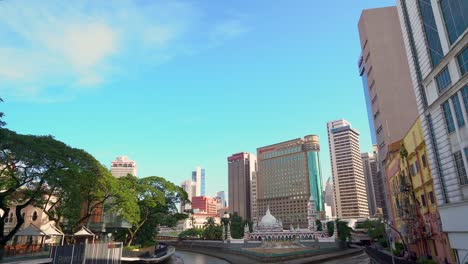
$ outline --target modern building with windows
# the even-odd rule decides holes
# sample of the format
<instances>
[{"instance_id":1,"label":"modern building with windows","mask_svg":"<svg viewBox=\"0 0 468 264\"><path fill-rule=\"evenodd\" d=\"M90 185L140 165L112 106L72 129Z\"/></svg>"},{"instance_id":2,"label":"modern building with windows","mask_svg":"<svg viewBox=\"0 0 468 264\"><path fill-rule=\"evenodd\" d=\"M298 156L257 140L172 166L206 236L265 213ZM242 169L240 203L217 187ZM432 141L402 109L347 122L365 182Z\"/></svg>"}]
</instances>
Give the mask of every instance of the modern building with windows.
<instances>
[{"instance_id":1,"label":"modern building with windows","mask_svg":"<svg viewBox=\"0 0 468 264\"><path fill-rule=\"evenodd\" d=\"M335 218L336 216L335 198L334 194L333 183L330 177L329 177L326 182L325 184L324 197L324 203L328 206L330 206L330 215L332 215L328 218Z\"/></svg>"},{"instance_id":2,"label":"modern building with windows","mask_svg":"<svg viewBox=\"0 0 468 264\"><path fill-rule=\"evenodd\" d=\"M191 206L194 212L195 213L212 214L216 214L217 212L217 201L215 198L204 196L193 196L191 200Z\"/></svg>"},{"instance_id":3,"label":"modern building with windows","mask_svg":"<svg viewBox=\"0 0 468 264\"><path fill-rule=\"evenodd\" d=\"M377 163L377 159L373 152L367 152L365 153L361 153L362 162L363 166L363 170L365 178L368 201L369 212L370 216L375 216L378 211L376 203L376 195L375 187L374 183L377 183L379 175L379 166Z\"/></svg>"},{"instance_id":4,"label":"modern building with windows","mask_svg":"<svg viewBox=\"0 0 468 264\"><path fill-rule=\"evenodd\" d=\"M263 147L257 149L258 164L257 185L257 212L265 212L269 208L282 221L283 225L288 226L292 224L295 226L299 225L302 228L308 228L308 222L307 215L308 209L307 205L311 197L315 203L315 211L319 213L321 218L325 218L320 160L319 155L320 147L318 135L308 135L303 138L299 138L276 144Z\"/></svg>"},{"instance_id":5,"label":"modern building with windows","mask_svg":"<svg viewBox=\"0 0 468 264\"><path fill-rule=\"evenodd\" d=\"M188 200L191 201L192 201L192 197L198 196L196 194L196 189L197 187L196 182L193 181L189 179L184 181L181 184L182 189L187 193ZM192 209L191 204L189 204L181 203L181 212Z\"/></svg>"},{"instance_id":6,"label":"modern building with windows","mask_svg":"<svg viewBox=\"0 0 468 264\"><path fill-rule=\"evenodd\" d=\"M343 119L332 121L327 123L328 134L333 181L335 198L336 216L342 219L352 219L369 217L369 212L365 181L359 143L359 132L351 127L350 123Z\"/></svg>"},{"instance_id":7,"label":"modern building with windows","mask_svg":"<svg viewBox=\"0 0 468 264\"><path fill-rule=\"evenodd\" d=\"M251 211L251 184L252 178L257 170L257 159L255 155L245 152L243 152L234 154L227 158L228 164L228 195L229 211L232 213L236 212L244 219L252 220Z\"/></svg>"},{"instance_id":8,"label":"modern building with windows","mask_svg":"<svg viewBox=\"0 0 468 264\"><path fill-rule=\"evenodd\" d=\"M205 194L205 169L204 169L199 166L197 166L195 171L192 171L192 181L196 183L196 196L204 196Z\"/></svg>"},{"instance_id":9,"label":"modern building with windows","mask_svg":"<svg viewBox=\"0 0 468 264\"><path fill-rule=\"evenodd\" d=\"M126 156L118 156L115 161L111 161L111 167L110 171L113 176L118 178L126 176L130 174L136 177L137 175L137 166L136 162L131 160Z\"/></svg>"},{"instance_id":10,"label":"modern building with windows","mask_svg":"<svg viewBox=\"0 0 468 264\"><path fill-rule=\"evenodd\" d=\"M218 193L217 191L216 197L218 197L220 201L220 206L223 207L227 207L227 199L226 201L225 191L219 191Z\"/></svg>"},{"instance_id":11,"label":"modern building with windows","mask_svg":"<svg viewBox=\"0 0 468 264\"><path fill-rule=\"evenodd\" d=\"M417 118L418 112L415 104L416 100L412 85L397 9L396 6L363 10L358 25L361 48L361 55L358 63L359 73L362 78L372 142L378 149L376 158L379 163L379 173L374 183L375 193L375 199L371 194L368 198L372 201L370 205L372 216L375 212L374 208L381 208L386 219L391 217L387 212L385 172L386 157L388 144L401 139ZM373 202L375 200L375 207Z\"/></svg>"},{"instance_id":12,"label":"modern building with windows","mask_svg":"<svg viewBox=\"0 0 468 264\"><path fill-rule=\"evenodd\" d=\"M448 234L451 246L456 253L459 263L468 259L468 221L462 221L468 216L468 180L467 176L468 162L468 128L466 124L468 120L468 76L467 72L468 50L468 1L458 0L396 0L409 64L413 87L416 96L419 115L426 143L427 155L434 183L434 191L436 195L441 229Z\"/></svg>"},{"instance_id":13,"label":"modern building with windows","mask_svg":"<svg viewBox=\"0 0 468 264\"><path fill-rule=\"evenodd\" d=\"M408 245L410 250L418 256L429 256L438 263L455 263L446 232L445 234L439 227L439 217L431 172L427 158L427 151L420 120L418 119L407 133L405 137L400 140L389 145L389 150L387 154L388 163L386 169L390 194L391 208L394 217L392 223L394 227L405 237L405 241Z\"/></svg>"}]
</instances>

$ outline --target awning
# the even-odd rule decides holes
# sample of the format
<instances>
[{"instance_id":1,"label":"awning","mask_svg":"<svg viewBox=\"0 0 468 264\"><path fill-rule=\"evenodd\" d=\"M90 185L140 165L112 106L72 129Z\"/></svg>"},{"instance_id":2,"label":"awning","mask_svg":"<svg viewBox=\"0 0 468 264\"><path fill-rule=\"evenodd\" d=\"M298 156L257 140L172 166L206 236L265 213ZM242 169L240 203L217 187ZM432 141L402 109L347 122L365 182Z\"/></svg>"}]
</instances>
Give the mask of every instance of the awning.
<instances>
[{"instance_id":1,"label":"awning","mask_svg":"<svg viewBox=\"0 0 468 264\"><path fill-rule=\"evenodd\" d=\"M84 226L82 226L81 229L74 233L74 236L93 236L93 237L96 235L89 230L89 229Z\"/></svg>"},{"instance_id":2,"label":"awning","mask_svg":"<svg viewBox=\"0 0 468 264\"><path fill-rule=\"evenodd\" d=\"M62 232L57 228L54 225L50 224L49 225L43 226L41 229L41 231L45 233L48 236L64 236L64 233Z\"/></svg>"},{"instance_id":3,"label":"awning","mask_svg":"<svg viewBox=\"0 0 468 264\"><path fill-rule=\"evenodd\" d=\"M46 236L47 234L32 224L26 228L16 233L15 236Z\"/></svg>"}]
</instances>

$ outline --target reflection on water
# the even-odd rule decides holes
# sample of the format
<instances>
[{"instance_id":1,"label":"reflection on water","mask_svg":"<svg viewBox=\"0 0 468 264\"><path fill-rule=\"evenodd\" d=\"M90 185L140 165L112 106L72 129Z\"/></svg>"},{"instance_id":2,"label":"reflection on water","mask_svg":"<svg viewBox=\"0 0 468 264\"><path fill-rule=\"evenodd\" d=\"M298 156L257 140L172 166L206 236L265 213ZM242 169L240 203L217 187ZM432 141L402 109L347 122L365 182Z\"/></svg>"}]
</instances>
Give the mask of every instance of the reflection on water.
<instances>
[{"instance_id":1,"label":"reflection on water","mask_svg":"<svg viewBox=\"0 0 468 264\"><path fill-rule=\"evenodd\" d=\"M226 264L230 263L224 260L209 256L197 253L185 251L176 250L175 254L176 255L171 257L171 259L166 263L169 264L181 264L183 263L179 260L182 259L184 264Z\"/></svg>"}]
</instances>

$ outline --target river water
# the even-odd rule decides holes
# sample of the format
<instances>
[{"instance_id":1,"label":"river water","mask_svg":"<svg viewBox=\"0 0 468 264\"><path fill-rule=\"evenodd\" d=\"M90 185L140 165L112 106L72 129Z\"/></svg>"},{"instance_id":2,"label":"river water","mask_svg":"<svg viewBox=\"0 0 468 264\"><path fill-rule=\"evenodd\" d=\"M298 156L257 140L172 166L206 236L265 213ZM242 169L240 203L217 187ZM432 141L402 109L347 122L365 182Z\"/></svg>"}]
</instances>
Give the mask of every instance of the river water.
<instances>
[{"instance_id":1,"label":"river water","mask_svg":"<svg viewBox=\"0 0 468 264\"><path fill-rule=\"evenodd\" d=\"M201 254L192 252L178 250L177 249L175 253L167 263L168 264L222 264L230 264L227 261L217 258L206 255Z\"/></svg>"}]
</instances>

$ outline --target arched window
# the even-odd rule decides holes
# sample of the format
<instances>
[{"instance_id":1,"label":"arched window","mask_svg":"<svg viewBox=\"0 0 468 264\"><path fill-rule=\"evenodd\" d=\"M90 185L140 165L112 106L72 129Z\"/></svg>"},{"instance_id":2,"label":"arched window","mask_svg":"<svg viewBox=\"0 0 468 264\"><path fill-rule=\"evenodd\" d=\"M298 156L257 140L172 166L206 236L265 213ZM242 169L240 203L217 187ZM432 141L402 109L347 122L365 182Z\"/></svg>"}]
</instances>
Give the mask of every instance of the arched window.
<instances>
[{"instance_id":1,"label":"arched window","mask_svg":"<svg viewBox=\"0 0 468 264\"><path fill-rule=\"evenodd\" d=\"M38 217L38 215L36 211L34 211L34 213L32 215L32 221L36 221Z\"/></svg>"}]
</instances>

